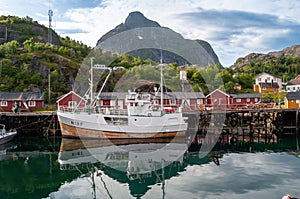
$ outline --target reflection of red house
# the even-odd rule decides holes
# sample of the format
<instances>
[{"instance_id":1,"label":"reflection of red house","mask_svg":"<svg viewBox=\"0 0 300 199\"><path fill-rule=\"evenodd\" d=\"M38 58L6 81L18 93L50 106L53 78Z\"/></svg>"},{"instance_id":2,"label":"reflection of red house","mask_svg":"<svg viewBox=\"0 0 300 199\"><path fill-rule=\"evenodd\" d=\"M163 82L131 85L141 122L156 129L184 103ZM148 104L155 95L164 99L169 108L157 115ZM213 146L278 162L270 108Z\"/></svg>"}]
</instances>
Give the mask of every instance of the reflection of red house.
<instances>
[{"instance_id":1,"label":"reflection of red house","mask_svg":"<svg viewBox=\"0 0 300 199\"><path fill-rule=\"evenodd\" d=\"M0 107L1 111L11 111L14 104L17 103L19 106L21 111L22 110L32 111L43 108L44 103L44 94L41 92L0 92Z\"/></svg>"},{"instance_id":2,"label":"reflection of red house","mask_svg":"<svg viewBox=\"0 0 300 199\"><path fill-rule=\"evenodd\" d=\"M86 100L74 92L72 91L70 91L70 92L61 97L57 100L58 108L58 109L65 108L71 109L77 107L84 107L86 102Z\"/></svg>"},{"instance_id":3,"label":"reflection of red house","mask_svg":"<svg viewBox=\"0 0 300 199\"><path fill-rule=\"evenodd\" d=\"M228 108L228 107L230 103L230 95L218 89L215 90L206 96L206 100L207 106L209 106L217 108L217 107L222 108Z\"/></svg>"}]
</instances>

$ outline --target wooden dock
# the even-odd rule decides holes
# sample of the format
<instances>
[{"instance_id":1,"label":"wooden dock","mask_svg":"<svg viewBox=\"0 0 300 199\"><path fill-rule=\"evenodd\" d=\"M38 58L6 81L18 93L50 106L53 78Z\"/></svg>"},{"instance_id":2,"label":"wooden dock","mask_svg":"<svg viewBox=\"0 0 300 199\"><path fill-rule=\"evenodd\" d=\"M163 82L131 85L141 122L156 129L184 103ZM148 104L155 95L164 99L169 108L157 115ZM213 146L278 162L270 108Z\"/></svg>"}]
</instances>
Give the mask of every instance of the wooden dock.
<instances>
[{"instance_id":1,"label":"wooden dock","mask_svg":"<svg viewBox=\"0 0 300 199\"><path fill-rule=\"evenodd\" d=\"M59 124L57 120L56 112L54 111L43 111L41 112L22 112L18 113L6 112L1 112L0 115L0 123L5 124L7 129L17 129L18 133L18 134L25 135L29 134L32 135L32 134L37 135L48 135L59 134Z\"/></svg>"},{"instance_id":2,"label":"wooden dock","mask_svg":"<svg viewBox=\"0 0 300 199\"><path fill-rule=\"evenodd\" d=\"M231 143L234 136L239 141L246 142L250 141L251 142L266 143L279 142L281 138L288 137L293 137L296 141L297 149L299 150L299 140L300 116L299 118L300 109L242 109L238 110L224 110L202 111L186 112L183 114L189 118L188 132L199 139L204 137L209 134L214 135L218 134L218 138L225 144ZM60 128L57 118L56 111L51 111L47 112L23 112L19 113L5 112L0 112L0 123L5 124L7 129L17 129L20 135L28 135L26 134L48 136L55 135L60 136Z\"/></svg>"}]
</instances>

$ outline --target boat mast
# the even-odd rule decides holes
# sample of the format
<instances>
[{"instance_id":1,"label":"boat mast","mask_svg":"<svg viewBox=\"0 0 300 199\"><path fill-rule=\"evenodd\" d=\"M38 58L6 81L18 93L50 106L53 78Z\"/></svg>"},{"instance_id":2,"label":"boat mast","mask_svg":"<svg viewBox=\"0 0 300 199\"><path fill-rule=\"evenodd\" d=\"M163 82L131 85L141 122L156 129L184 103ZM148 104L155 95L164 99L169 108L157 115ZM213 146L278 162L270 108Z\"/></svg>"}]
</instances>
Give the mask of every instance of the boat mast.
<instances>
[{"instance_id":1,"label":"boat mast","mask_svg":"<svg viewBox=\"0 0 300 199\"><path fill-rule=\"evenodd\" d=\"M103 89L104 89L104 87L106 84L112 72L112 69L108 67L107 67L104 65L94 65L97 66L96 69L109 70L109 72L104 82L103 82L102 86L97 95L96 101L97 100L99 99Z\"/></svg>"},{"instance_id":2,"label":"boat mast","mask_svg":"<svg viewBox=\"0 0 300 199\"><path fill-rule=\"evenodd\" d=\"M162 61L163 63L162 56L162 51L161 49L161 53L160 66L160 86L161 94L160 98L161 98L160 102L161 106L161 110L163 110L163 80L162 65L163 67Z\"/></svg>"},{"instance_id":3,"label":"boat mast","mask_svg":"<svg viewBox=\"0 0 300 199\"><path fill-rule=\"evenodd\" d=\"M90 102L91 104L90 105L92 108L93 104L93 63L94 57L89 58L91 59L91 63L90 76Z\"/></svg>"}]
</instances>

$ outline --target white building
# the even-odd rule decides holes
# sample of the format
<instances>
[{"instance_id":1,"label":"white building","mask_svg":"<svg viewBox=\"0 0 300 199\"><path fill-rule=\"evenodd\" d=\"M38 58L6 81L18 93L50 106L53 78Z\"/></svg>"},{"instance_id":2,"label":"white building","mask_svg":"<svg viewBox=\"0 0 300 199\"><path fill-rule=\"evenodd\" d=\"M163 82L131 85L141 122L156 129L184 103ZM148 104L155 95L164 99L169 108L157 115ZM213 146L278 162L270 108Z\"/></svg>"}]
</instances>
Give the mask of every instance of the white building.
<instances>
[{"instance_id":1,"label":"white building","mask_svg":"<svg viewBox=\"0 0 300 199\"><path fill-rule=\"evenodd\" d=\"M279 90L283 89L282 88L282 79L280 78L267 73L262 73L256 77L255 80L255 84L258 85L261 83L277 83L279 87Z\"/></svg>"},{"instance_id":2,"label":"white building","mask_svg":"<svg viewBox=\"0 0 300 199\"><path fill-rule=\"evenodd\" d=\"M297 76L297 77L289 81L286 86L286 91L289 92L293 92L300 91L300 75Z\"/></svg>"}]
</instances>

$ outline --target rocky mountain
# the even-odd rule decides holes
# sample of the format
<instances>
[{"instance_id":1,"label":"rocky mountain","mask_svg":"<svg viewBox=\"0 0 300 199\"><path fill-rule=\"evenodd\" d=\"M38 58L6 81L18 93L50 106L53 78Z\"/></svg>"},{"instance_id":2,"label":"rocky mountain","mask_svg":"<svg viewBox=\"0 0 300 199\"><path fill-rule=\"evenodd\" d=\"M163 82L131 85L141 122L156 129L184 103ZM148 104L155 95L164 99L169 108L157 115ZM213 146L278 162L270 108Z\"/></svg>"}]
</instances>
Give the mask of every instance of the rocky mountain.
<instances>
[{"instance_id":1,"label":"rocky mountain","mask_svg":"<svg viewBox=\"0 0 300 199\"><path fill-rule=\"evenodd\" d=\"M179 65L190 64L191 60L188 61L186 57L193 56L201 60L195 60L200 66L214 65L220 62L212 47L208 42L201 40L192 41L192 40L185 39L178 33L168 28L160 26L160 24L154 21L147 19L141 12L133 12L129 14L124 23L120 24L100 38L97 42L96 46L104 50L109 50L119 52L120 45L122 45L129 49L134 48L139 48L126 53L146 59L149 58L159 63L163 51L163 55L164 63L168 63L177 62ZM113 41L107 41L117 35L122 35L116 39L124 39L124 43L115 40ZM158 46L164 46L164 44L172 50L162 50ZM130 47L126 46L129 41L133 43ZM146 46L139 44L142 40ZM119 34L126 32L127 31L126 36ZM153 27L153 29L141 29L144 28L150 28ZM159 43L155 47L154 42ZM136 32L129 32L136 30ZM178 48L175 51L174 48ZM144 46L144 48L140 47Z\"/></svg>"},{"instance_id":2,"label":"rocky mountain","mask_svg":"<svg viewBox=\"0 0 300 199\"><path fill-rule=\"evenodd\" d=\"M266 62L275 61L281 58L286 57L296 57L300 58L300 45L293 45L295 46L288 47L282 50L278 51L270 52L265 54L257 53L251 53L244 57L238 58L236 61L230 68L234 70L242 67L248 65L258 62Z\"/></svg>"}]
</instances>

